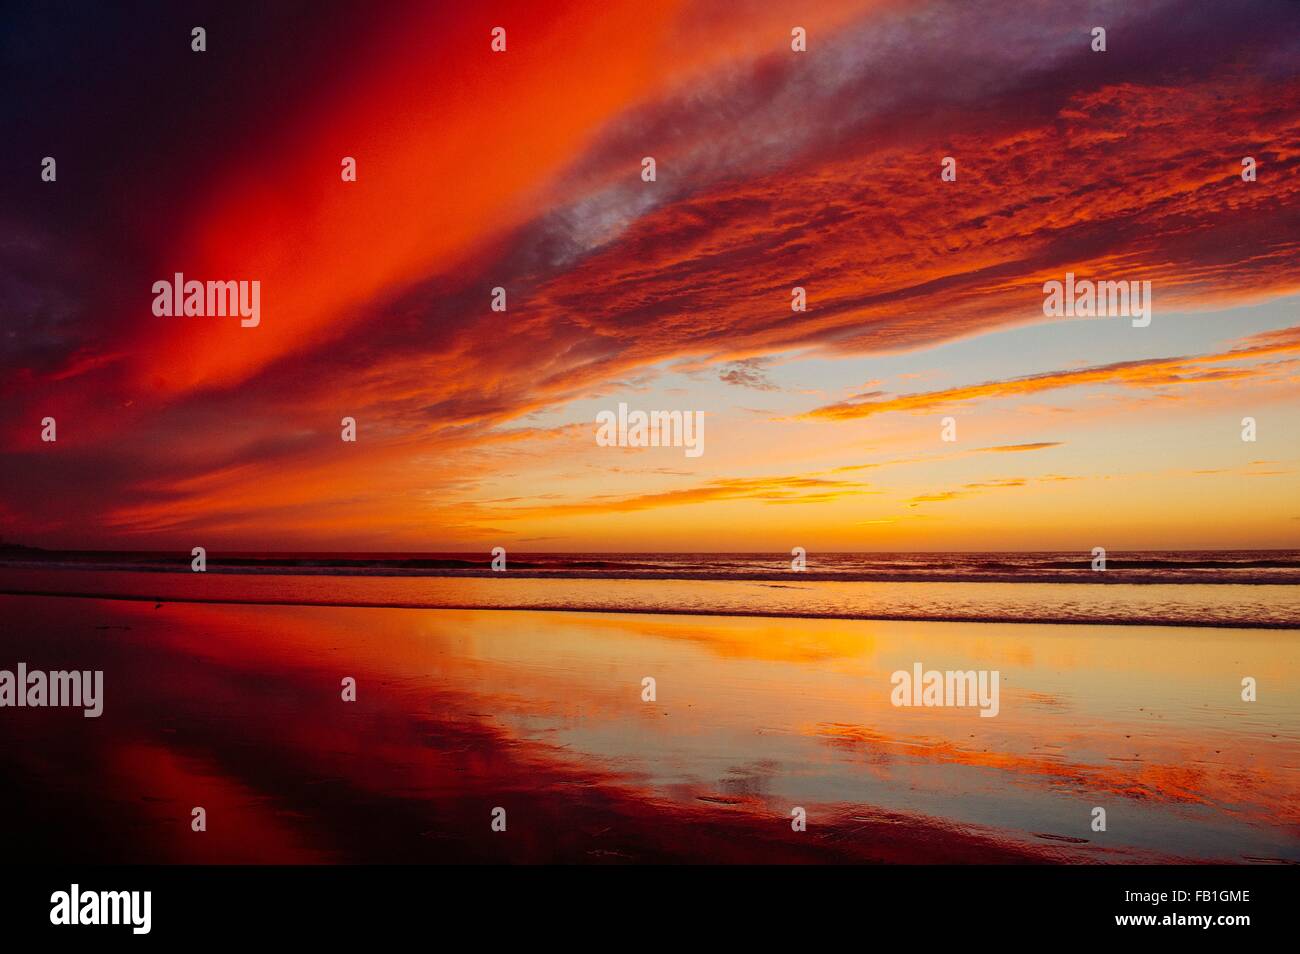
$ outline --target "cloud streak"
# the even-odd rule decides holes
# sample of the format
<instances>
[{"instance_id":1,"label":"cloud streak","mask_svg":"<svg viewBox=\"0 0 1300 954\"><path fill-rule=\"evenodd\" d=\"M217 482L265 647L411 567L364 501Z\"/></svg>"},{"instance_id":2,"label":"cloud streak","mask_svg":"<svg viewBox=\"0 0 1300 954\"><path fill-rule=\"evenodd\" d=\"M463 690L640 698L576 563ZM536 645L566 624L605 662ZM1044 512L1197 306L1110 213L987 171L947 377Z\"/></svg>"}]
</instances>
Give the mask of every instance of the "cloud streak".
<instances>
[{"instance_id":1,"label":"cloud streak","mask_svg":"<svg viewBox=\"0 0 1300 954\"><path fill-rule=\"evenodd\" d=\"M95 142L124 170L110 190L78 173L39 194L4 180L0 297L14 333L0 340L0 507L10 534L68 540L94 527L102 540L175 541L205 530L239 538L436 545L417 525L456 543L484 501L522 495L501 489L575 440L582 427L557 420L571 404L651 385L671 368L687 370L723 393L738 388L788 399L784 361L898 354L1041 320L1041 282L1064 275L1152 280L1158 309L1215 308L1278 297L1300 287L1300 7L1274 0L1232 5L1000 2L832 2L807 11L811 51L790 54L788 14L764 4L613 2L509 5L511 53L487 59L488 12L399 4L361 23L311 25L291 70L275 66L296 24L274 16L262 40L233 13L220 29L248 41L249 69L200 76L168 59L96 53L110 115L125 115L160 64L176 69L178 88L144 107L143 125L160 129L178 102L212 101L219 143L183 115L167 163L138 129L87 129L65 147L79 157ZM805 422L846 421L1093 385L1151 389L1217 382L1258 383L1286 371L1297 344L1292 328L1225 354L1115 362L900 395L869 392L809 410ZM554 518L733 500L831 503L862 488L735 476L740 457L686 491L658 491L648 471L629 492L547 505ZM148 315L150 281L173 272L263 280L263 323L255 331ZM4 107L18 153L39 154L67 117L87 113L85 93L34 89ZM336 427L344 414L360 420L364 454L341 456ZM989 454L1046 450L1063 444L990 437ZM1086 26L1101 15L1110 26L1112 52L1091 54ZM33 423L49 413L61 420L58 454L42 446ZM126 29L108 10L83 28L108 37ZM359 182L338 182L340 156L358 156ZM17 23L14 34L36 45L64 42ZM808 312L790 312L791 286L808 288ZM489 289L508 288L509 311L489 310ZM1240 181L1242 155L1259 160L1259 181ZM657 157L659 181L641 182L639 160ZM957 157L957 182L939 180L943 155Z\"/></svg>"},{"instance_id":2,"label":"cloud streak","mask_svg":"<svg viewBox=\"0 0 1300 954\"><path fill-rule=\"evenodd\" d=\"M1221 353L1194 356L1131 360L1072 370L1047 372L1003 380L889 397L873 391L845 401L823 406L808 412L807 417L850 420L883 413L929 411L985 400L1012 398L1089 385L1113 385L1137 388L1155 388L1253 379L1275 373L1278 366L1261 362L1247 367L1220 367L1216 365L1248 359L1300 353L1300 326L1260 336L1254 343ZM988 448L992 450L1015 450L1030 449L1040 445L1021 445L1008 448Z\"/></svg>"}]
</instances>

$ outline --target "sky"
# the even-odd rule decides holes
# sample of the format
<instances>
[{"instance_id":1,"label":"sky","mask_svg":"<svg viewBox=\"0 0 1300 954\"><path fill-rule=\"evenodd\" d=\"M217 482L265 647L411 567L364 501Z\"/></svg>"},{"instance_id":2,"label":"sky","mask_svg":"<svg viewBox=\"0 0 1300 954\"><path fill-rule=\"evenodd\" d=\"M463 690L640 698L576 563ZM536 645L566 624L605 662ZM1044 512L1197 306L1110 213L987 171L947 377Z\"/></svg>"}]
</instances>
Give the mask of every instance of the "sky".
<instances>
[{"instance_id":1,"label":"sky","mask_svg":"<svg viewBox=\"0 0 1300 954\"><path fill-rule=\"evenodd\" d=\"M592 2L176 4L43 4L2 14L0 54L0 537L32 546L115 549L692 551L1274 548L1300 544L1300 4L1100 1ZM1152 319L1045 317L1043 285L1070 272L1084 280L1151 282ZM189 279L260 281L261 319L154 315L152 284L179 272ZM619 407L703 414L704 450L599 445L596 416ZM356 420L357 441L340 440L342 418ZM193 27L206 29L206 51L191 50ZM806 311L792 311L792 288L806 289ZM356 159L356 182L340 176L343 157ZM490 49L495 26L506 29L506 51ZM45 156L57 159L56 181L42 181ZM42 440L44 417L57 421L57 441ZM792 50L792 28L806 30L806 51ZM956 180L940 177L944 156L956 159Z\"/></svg>"}]
</instances>

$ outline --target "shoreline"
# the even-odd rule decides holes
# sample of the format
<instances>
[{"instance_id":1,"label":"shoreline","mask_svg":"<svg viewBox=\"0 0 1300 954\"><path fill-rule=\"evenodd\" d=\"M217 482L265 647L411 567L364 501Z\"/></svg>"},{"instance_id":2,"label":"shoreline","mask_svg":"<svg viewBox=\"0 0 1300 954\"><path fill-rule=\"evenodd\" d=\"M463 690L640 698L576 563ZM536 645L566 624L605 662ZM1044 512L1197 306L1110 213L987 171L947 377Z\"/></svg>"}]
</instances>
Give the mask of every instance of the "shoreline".
<instances>
[{"instance_id":1,"label":"shoreline","mask_svg":"<svg viewBox=\"0 0 1300 954\"><path fill-rule=\"evenodd\" d=\"M528 612L673 616L696 616L716 618L798 619L895 622L984 623L1007 625L1117 626L1137 627L1144 626L1225 630L1300 631L1300 625L1262 620L1225 622L1156 617L1137 619L1102 617L1083 619L1064 617L1004 617L980 615L890 614L821 613L812 611L714 610L703 608L675 609L648 605L643 607L585 605L424 603L364 601L153 596L134 594L12 590L0 588L0 596L36 597L211 605L365 608L376 609Z\"/></svg>"},{"instance_id":2,"label":"shoreline","mask_svg":"<svg viewBox=\"0 0 1300 954\"><path fill-rule=\"evenodd\" d=\"M487 565L402 565L366 562L310 562L244 561L209 557L204 572L220 576L277 577L286 576L423 580L463 580L490 579L547 580L560 582L621 581L797 583L917 583L936 584L981 583L1006 585L1207 586L1300 586L1300 569L1291 565L1261 566L1210 564L1173 566L1127 565L1115 560L1103 573L1083 567L964 568L959 571L908 568L872 569L820 568L799 570L754 567L731 570L608 565L599 567L577 564L558 569L518 560L506 570L493 570ZM0 573L28 572L135 573L155 575L189 574L191 561L146 562L10 560L0 558Z\"/></svg>"}]
</instances>

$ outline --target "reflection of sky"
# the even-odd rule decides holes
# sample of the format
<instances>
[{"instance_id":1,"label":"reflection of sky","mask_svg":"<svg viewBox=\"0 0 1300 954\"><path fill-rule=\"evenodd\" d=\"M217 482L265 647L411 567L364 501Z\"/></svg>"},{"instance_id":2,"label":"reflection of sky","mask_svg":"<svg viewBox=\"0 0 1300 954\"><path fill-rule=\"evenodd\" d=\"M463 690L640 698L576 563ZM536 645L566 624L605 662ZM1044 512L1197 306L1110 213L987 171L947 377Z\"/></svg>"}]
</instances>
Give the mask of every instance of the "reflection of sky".
<instances>
[{"instance_id":1,"label":"reflection of sky","mask_svg":"<svg viewBox=\"0 0 1300 954\"><path fill-rule=\"evenodd\" d=\"M660 642L646 642L630 620L619 638L564 645L563 659L595 668L608 656L641 655L659 680L659 697L648 718L631 712L613 721L556 716L556 740L646 775L651 786L680 796L752 794L780 813L797 804L835 816L857 804L987 826L1089 839L1085 856L1099 848L1238 860L1245 855L1300 857L1283 815L1272 817L1269 805L1285 802L1298 781L1286 766L1296 751L1300 697L1286 690L1266 708L1243 710L1236 672L1267 673L1258 679L1280 688L1299 659L1283 634L1206 633L1203 638L1178 631L1064 627L933 624L782 622L775 625L807 631L791 639L816 642L820 630L836 633L841 654L819 664L715 656L708 635L696 635L666 659ZM889 674L920 659L927 668L999 668L1003 677L1000 716L982 720L974 710L896 709L888 704ZM1107 808L1109 829L1103 836L1087 830L1095 804ZM835 748L829 739L866 730L869 739ZM681 631L708 629L709 622L677 623ZM1195 639L1195 658L1172 656ZM1124 639L1122 658L1113 658L1114 640Z\"/></svg>"},{"instance_id":2,"label":"reflection of sky","mask_svg":"<svg viewBox=\"0 0 1300 954\"><path fill-rule=\"evenodd\" d=\"M188 860L383 859L396 850L434 858L486 830L486 806L508 804L515 840L470 849L544 861L567 832L612 829L611 842L636 844L643 826L691 812L694 838L733 817L779 826L796 804L809 812L810 831L851 838L862 817L929 815L958 832L965 826L1076 860L1173 856L1193 859L1300 858L1294 833L1300 750L1300 659L1290 632L1125 627L912 623L165 603L0 597L15 626L15 650L33 666L49 669L70 659L105 672L105 712L88 733L79 713L16 710L29 745L0 750L25 815L66 812L131 838L122 857ZM974 709L894 708L889 674L917 662L927 669L996 669L1002 674L999 716L982 719ZM186 821L193 804L206 804L217 839L190 839ZM1258 679L1259 702L1239 702L1241 676ZM356 678L357 703L339 701L341 676ZM1091 808L1107 809L1109 831L1090 833ZM624 806L615 817L586 814L611 800ZM79 839L73 857L113 846ZM645 676L656 679L656 702L640 700Z\"/></svg>"}]
</instances>

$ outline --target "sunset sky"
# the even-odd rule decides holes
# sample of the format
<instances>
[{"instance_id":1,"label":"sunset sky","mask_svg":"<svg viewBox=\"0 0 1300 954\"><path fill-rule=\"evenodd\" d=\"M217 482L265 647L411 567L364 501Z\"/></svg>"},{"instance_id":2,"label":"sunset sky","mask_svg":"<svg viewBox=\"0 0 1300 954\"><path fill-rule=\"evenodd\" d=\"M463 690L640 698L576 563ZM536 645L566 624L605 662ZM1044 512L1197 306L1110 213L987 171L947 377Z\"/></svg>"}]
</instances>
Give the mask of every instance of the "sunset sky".
<instances>
[{"instance_id":1,"label":"sunset sky","mask_svg":"<svg viewBox=\"0 0 1300 954\"><path fill-rule=\"evenodd\" d=\"M5 15L0 38L8 94L0 102L0 531L6 541L59 547L359 550L872 550L1292 547L1300 542L1300 5L1292 2L939 2L876 0L529 3L274 4L234 13L219 3L95 10L70 2ZM1065 276L1153 283L1154 320L1044 318L1042 284ZM153 315L151 285L178 272L194 279L261 280L261 322ZM597 446L595 415L618 407L705 412L704 452ZM791 27L807 28L808 52L790 50ZM340 441L341 417L357 419L358 442ZM791 312L791 287L807 288L808 311ZM206 27L207 52L190 51L191 27ZM490 310L492 287L507 288L508 312ZM40 181L42 157L57 158L57 182ZM940 181L942 157L957 158L957 182ZM507 52L489 50L493 26L507 29ZM1107 28L1107 52L1090 50L1092 27ZM43 417L57 419L58 442L41 442ZM356 157L358 181L341 181L342 157ZM657 159L657 181L641 181L642 157ZM1258 181L1242 181L1242 157L1258 161ZM1245 416L1257 419L1258 440L1240 439ZM957 441L940 440L946 416L957 418Z\"/></svg>"}]
</instances>

